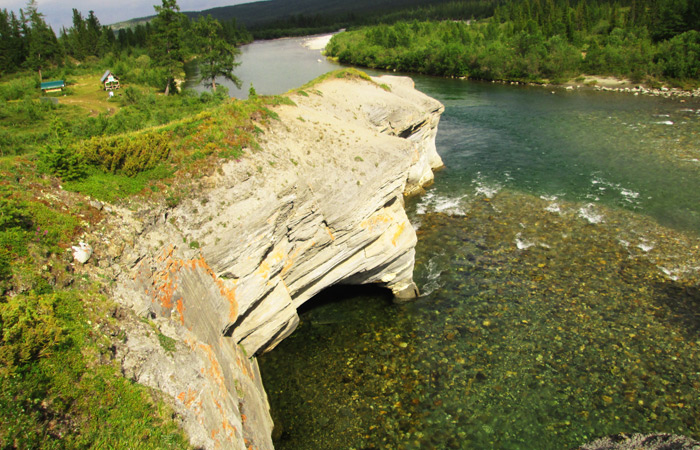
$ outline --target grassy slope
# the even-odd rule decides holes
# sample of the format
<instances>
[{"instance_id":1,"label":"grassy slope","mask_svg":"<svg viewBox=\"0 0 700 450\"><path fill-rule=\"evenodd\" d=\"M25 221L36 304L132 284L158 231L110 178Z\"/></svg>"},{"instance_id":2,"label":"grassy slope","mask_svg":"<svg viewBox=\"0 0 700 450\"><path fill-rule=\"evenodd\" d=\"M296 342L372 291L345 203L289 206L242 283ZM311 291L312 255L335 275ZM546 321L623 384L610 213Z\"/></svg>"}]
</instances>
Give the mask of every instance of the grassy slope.
<instances>
[{"instance_id":1,"label":"grassy slope","mask_svg":"<svg viewBox=\"0 0 700 450\"><path fill-rule=\"evenodd\" d=\"M146 104L108 101L105 93L94 86L101 73L92 73L77 77L58 106L40 102L31 82L20 78L0 84L0 93L20 92L19 98L1 102L0 131L7 155L0 157L0 418L0 448L128 448L151 449L188 448L187 440L173 420L173 411L154 393L123 378L113 353L114 343L123 337L124 311L106 297L104 283L94 279L98 269L75 268L69 248L102 219L102 213L90 205L90 197L113 201L135 196L172 205L178 203L185 181L213 171L222 159L243 157L245 151L256 148L255 137L260 130L254 125L276 117L266 106L285 100L274 98L255 98L249 101L212 101L211 95L200 98L141 95ZM57 179L41 165L43 149L56 145L60 135L70 154L99 142L138 142L144 136L160 136L170 143L166 157L153 167L128 177L122 169L106 170L98 164L87 162L87 173L73 182ZM108 131L114 122L138 130L85 138L80 135L81 126L91 120L100 120ZM155 126L140 130L132 122L123 122L123 117L148 118ZM16 86L29 86L24 92Z\"/></svg>"}]
</instances>

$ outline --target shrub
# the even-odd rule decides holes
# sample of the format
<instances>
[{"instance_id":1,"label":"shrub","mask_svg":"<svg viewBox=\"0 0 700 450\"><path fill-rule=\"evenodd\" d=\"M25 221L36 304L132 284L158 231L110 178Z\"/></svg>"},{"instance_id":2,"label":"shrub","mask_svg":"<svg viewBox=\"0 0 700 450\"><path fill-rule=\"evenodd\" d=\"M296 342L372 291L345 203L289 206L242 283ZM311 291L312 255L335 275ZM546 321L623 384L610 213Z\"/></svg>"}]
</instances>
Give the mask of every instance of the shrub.
<instances>
[{"instance_id":1,"label":"shrub","mask_svg":"<svg viewBox=\"0 0 700 450\"><path fill-rule=\"evenodd\" d=\"M134 176L141 172L154 168L158 163L168 158L170 150L168 140L165 135L153 133L147 133L134 136L126 136L93 138L78 145L78 151L89 164L99 167L106 172L115 173L122 173L128 176Z\"/></svg>"},{"instance_id":2,"label":"shrub","mask_svg":"<svg viewBox=\"0 0 700 450\"><path fill-rule=\"evenodd\" d=\"M39 164L41 169L51 173L67 181L79 179L85 176L87 167L81 154L75 152L60 144L49 144L38 151Z\"/></svg>"},{"instance_id":3,"label":"shrub","mask_svg":"<svg viewBox=\"0 0 700 450\"><path fill-rule=\"evenodd\" d=\"M133 87L127 87L124 91L124 95L123 100L124 104L138 104L141 97L143 95L141 91Z\"/></svg>"},{"instance_id":4,"label":"shrub","mask_svg":"<svg viewBox=\"0 0 700 450\"><path fill-rule=\"evenodd\" d=\"M27 230L32 227L32 221L30 216L27 211L25 203L12 198L12 193L6 186L0 186L0 232L4 232L16 228Z\"/></svg>"},{"instance_id":5,"label":"shrub","mask_svg":"<svg viewBox=\"0 0 700 450\"><path fill-rule=\"evenodd\" d=\"M23 77L0 84L0 100L6 101L11 100L18 100L28 96L32 96L38 92L36 81L32 78L27 77Z\"/></svg>"},{"instance_id":6,"label":"shrub","mask_svg":"<svg viewBox=\"0 0 700 450\"><path fill-rule=\"evenodd\" d=\"M57 303L60 299L58 295L54 294L37 296L33 294L10 297L8 301L0 304L0 361L5 369L17 368L47 354L54 348L64 342L65 331L55 314Z\"/></svg>"}]
</instances>

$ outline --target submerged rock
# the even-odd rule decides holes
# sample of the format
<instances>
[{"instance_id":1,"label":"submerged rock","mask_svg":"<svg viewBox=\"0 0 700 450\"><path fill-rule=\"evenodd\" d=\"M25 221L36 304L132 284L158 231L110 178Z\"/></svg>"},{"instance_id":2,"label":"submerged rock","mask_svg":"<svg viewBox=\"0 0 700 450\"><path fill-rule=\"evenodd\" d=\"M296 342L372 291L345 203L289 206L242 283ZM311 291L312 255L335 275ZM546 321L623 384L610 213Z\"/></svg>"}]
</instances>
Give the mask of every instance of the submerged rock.
<instances>
[{"instance_id":1,"label":"submerged rock","mask_svg":"<svg viewBox=\"0 0 700 450\"><path fill-rule=\"evenodd\" d=\"M608 436L597 440L577 448L576 450L700 450L700 442L692 440L686 437L682 436L667 434L626 434L622 433L616 435Z\"/></svg>"}]
</instances>

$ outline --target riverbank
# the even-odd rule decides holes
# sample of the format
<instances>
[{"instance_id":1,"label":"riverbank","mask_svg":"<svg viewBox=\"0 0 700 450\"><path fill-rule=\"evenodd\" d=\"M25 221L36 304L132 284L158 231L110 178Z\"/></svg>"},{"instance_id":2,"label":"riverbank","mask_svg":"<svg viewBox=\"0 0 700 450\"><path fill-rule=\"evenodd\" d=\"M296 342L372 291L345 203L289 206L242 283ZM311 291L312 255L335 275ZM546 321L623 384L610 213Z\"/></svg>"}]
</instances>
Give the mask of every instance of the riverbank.
<instances>
[{"instance_id":1,"label":"riverbank","mask_svg":"<svg viewBox=\"0 0 700 450\"><path fill-rule=\"evenodd\" d=\"M665 85L657 88L647 86L625 79L606 76L584 75L562 83L550 83L546 82L540 83L503 80L492 80L490 83L514 85L523 85L547 88L554 88L570 90L589 89L605 92L630 93L636 96L641 95L669 98L690 99L696 99L700 98L700 88L692 90L686 90L678 88L670 88ZM470 80L466 76L462 80Z\"/></svg>"},{"instance_id":2,"label":"riverbank","mask_svg":"<svg viewBox=\"0 0 700 450\"><path fill-rule=\"evenodd\" d=\"M304 41L303 46L311 50L318 50L323 51L326 47L332 38L337 32L332 33L313 36L309 37Z\"/></svg>"}]
</instances>

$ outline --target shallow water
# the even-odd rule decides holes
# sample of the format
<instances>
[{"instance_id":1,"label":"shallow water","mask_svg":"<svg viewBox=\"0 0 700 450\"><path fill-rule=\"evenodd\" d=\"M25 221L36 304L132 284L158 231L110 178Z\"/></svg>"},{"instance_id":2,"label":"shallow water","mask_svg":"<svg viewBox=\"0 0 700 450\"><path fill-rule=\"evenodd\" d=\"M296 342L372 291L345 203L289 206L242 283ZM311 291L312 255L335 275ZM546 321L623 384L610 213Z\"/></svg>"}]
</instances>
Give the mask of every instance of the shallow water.
<instances>
[{"instance_id":1,"label":"shallow water","mask_svg":"<svg viewBox=\"0 0 700 450\"><path fill-rule=\"evenodd\" d=\"M419 235L415 276L424 296L407 305L393 305L384 291L339 287L329 290L303 309L299 328L274 351L259 358L277 427L275 443L277 449L447 448L564 449L616 432L671 432L700 439L700 168L700 103L619 94L526 87L415 77L417 87L446 104L436 145L447 166L424 196L408 201L409 214Z\"/></svg>"}]
</instances>

